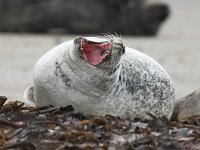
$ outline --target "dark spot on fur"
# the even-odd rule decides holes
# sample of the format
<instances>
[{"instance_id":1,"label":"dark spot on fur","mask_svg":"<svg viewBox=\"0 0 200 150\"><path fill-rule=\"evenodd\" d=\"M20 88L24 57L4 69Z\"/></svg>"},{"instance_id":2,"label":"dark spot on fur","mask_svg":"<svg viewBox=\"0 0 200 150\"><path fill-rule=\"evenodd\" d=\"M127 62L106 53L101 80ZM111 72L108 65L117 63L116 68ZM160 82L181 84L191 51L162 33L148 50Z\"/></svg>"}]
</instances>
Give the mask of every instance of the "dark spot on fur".
<instances>
[{"instance_id":1,"label":"dark spot on fur","mask_svg":"<svg viewBox=\"0 0 200 150\"><path fill-rule=\"evenodd\" d=\"M119 81L121 81L121 75L119 75Z\"/></svg>"},{"instance_id":2,"label":"dark spot on fur","mask_svg":"<svg viewBox=\"0 0 200 150\"><path fill-rule=\"evenodd\" d=\"M65 76L63 77L63 81L64 81L66 85L70 87L71 85L71 80Z\"/></svg>"},{"instance_id":3,"label":"dark spot on fur","mask_svg":"<svg viewBox=\"0 0 200 150\"><path fill-rule=\"evenodd\" d=\"M55 71L55 75L58 76L59 72L60 65L56 60L55 65L55 69L56 67Z\"/></svg>"},{"instance_id":4,"label":"dark spot on fur","mask_svg":"<svg viewBox=\"0 0 200 150\"><path fill-rule=\"evenodd\" d=\"M62 69L61 65L63 64L56 61L55 64L55 69L56 67L55 74L56 76L60 76L65 84L66 85L70 87L71 85L71 81L66 75Z\"/></svg>"},{"instance_id":5,"label":"dark spot on fur","mask_svg":"<svg viewBox=\"0 0 200 150\"><path fill-rule=\"evenodd\" d=\"M110 73L111 76L120 66L119 64L117 67L116 65L115 69L114 67Z\"/></svg>"},{"instance_id":6,"label":"dark spot on fur","mask_svg":"<svg viewBox=\"0 0 200 150\"><path fill-rule=\"evenodd\" d=\"M126 82L126 78L127 77L123 76L123 80L122 80L124 84Z\"/></svg>"},{"instance_id":7,"label":"dark spot on fur","mask_svg":"<svg viewBox=\"0 0 200 150\"><path fill-rule=\"evenodd\" d=\"M122 54L126 53L125 52L125 46L122 46Z\"/></svg>"}]
</instances>

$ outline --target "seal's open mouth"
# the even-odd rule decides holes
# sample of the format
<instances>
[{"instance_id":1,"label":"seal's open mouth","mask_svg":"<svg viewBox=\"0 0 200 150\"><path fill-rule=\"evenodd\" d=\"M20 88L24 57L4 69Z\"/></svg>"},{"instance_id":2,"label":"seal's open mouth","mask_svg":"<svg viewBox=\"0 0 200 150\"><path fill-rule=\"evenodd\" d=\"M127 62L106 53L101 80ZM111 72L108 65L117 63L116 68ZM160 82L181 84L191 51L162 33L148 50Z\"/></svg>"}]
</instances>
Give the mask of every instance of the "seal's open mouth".
<instances>
[{"instance_id":1,"label":"seal's open mouth","mask_svg":"<svg viewBox=\"0 0 200 150\"><path fill-rule=\"evenodd\" d=\"M89 40L89 37L88 39L86 38L81 38L80 44L80 48L83 53L84 60L91 64L92 65L97 65L104 61L107 57L111 56L111 53L112 45L109 41L105 40L99 41L93 41L93 39Z\"/></svg>"}]
</instances>

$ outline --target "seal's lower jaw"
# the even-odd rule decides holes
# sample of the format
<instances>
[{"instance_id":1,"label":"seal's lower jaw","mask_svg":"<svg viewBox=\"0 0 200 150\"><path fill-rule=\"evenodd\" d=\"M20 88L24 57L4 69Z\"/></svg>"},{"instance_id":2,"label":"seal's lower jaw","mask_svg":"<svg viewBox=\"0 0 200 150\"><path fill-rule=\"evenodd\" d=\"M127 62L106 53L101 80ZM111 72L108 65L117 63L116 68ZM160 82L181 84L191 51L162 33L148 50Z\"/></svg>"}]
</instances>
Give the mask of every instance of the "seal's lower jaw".
<instances>
[{"instance_id":1,"label":"seal's lower jaw","mask_svg":"<svg viewBox=\"0 0 200 150\"><path fill-rule=\"evenodd\" d=\"M81 37L80 40L80 49L83 55L84 60L88 62L90 64L96 66L98 65L109 57L111 56L112 44L108 41L95 41L94 39L89 40L86 38Z\"/></svg>"}]
</instances>

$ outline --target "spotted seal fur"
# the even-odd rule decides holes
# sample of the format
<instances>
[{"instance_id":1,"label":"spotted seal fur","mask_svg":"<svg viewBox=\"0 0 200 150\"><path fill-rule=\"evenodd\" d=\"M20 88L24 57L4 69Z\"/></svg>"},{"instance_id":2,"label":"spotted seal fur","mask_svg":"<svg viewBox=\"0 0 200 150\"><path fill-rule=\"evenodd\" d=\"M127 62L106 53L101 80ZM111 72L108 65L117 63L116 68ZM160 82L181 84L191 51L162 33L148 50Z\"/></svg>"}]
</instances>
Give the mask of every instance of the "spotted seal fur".
<instances>
[{"instance_id":1,"label":"spotted seal fur","mask_svg":"<svg viewBox=\"0 0 200 150\"><path fill-rule=\"evenodd\" d=\"M54 106L62 106L71 105L78 111L85 114L103 115L108 114L115 116L119 116L123 118L129 118L140 117L149 118L147 112L157 116L161 116L166 115L169 119L172 114L175 102L175 96L172 81L164 69L154 60L150 57L136 50L124 46L122 41L118 36L111 35L100 37L78 37L73 40L64 43L52 49L39 59L34 68L34 86L27 89L25 93L25 99L32 101L39 105L45 105L50 104Z\"/></svg>"}]
</instances>

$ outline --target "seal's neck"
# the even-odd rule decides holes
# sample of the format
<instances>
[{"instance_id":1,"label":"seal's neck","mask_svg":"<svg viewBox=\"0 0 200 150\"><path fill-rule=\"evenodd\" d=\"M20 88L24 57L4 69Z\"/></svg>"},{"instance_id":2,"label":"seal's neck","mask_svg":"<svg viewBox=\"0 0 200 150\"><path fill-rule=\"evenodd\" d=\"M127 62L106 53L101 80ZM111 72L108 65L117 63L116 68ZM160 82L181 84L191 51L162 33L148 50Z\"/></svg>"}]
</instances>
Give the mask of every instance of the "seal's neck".
<instances>
[{"instance_id":1,"label":"seal's neck","mask_svg":"<svg viewBox=\"0 0 200 150\"><path fill-rule=\"evenodd\" d=\"M99 68L90 64L82 59L80 59L75 53L74 48L71 48L65 52L69 54L64 54L66 58L67 55L66 61L67 65L69 65L71 69L70 72L73 72L74 76L75 76L80 80L78 84L81 84L85 86L90 87L90 91L94 91L92 92L95 93L101 97L107 93L113 87L114 87L119 77L120 71L120 67L122 66L116 66L118 67L113 69L105 68Z\"/></svg>"}]
</instances>

